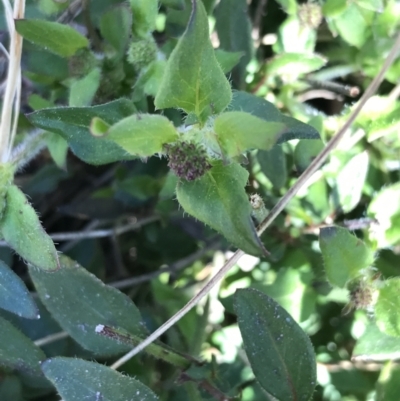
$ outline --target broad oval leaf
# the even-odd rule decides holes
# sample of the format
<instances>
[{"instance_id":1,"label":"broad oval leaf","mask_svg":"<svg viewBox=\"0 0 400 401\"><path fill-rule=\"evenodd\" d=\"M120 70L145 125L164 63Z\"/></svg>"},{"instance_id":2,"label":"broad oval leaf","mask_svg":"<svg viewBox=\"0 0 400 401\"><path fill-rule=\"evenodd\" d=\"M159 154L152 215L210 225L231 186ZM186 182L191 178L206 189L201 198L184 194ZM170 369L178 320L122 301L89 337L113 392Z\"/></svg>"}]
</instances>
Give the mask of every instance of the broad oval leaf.
<instances>
[{"instance_id":1,"label":"broad oval leaf","mask_svg":"<svg viewBox=\"0 0 400 401\"><path fill-rule=\"evenodd\" d=\"M374 252L365 245L365 243L350 233L347 229L335 226L321 228L319 236L319 242L325 267L325 271L329 282L334 286L345 287L348 282L358 277L362 274L362 270L371 266L374 260Z\"/></svg>"},{"instance_id":2,"label":"broad oval leaf","mask_svg":"<svg viewBox=\"0 0 400 401\"><path fill-rule=\"evenodd\" d=\"M234 299L234 305L238 318L238 324L241 332L246 353L254 373L261 386L270 394L279 400L286 401L310 401L316 382L316 361L312 345L308 337L301 328L286 311L270 297L254 289L241 289L236 291Z\"/></svg>"},{"instance_id":3,"label":"broad oval leaf","mask_svg":"<svg viewBox=\"0 0 400 401\"><path fill-rule=\"evenodd\" d=\"M46 357L43 351L38 347L27 337L23 334L9 322L1 317L0 318L0 365L15 370L20 373L28 376L39 377L44 377L40 369L40 363L47 358Z\"/></svg>"},{"instance_id":4,"label":"broad oval leaf","mask_svg":"<svg viewBox=\"0 0 400 401\"><path fill-rule=\"evenodd\" d=\"M75 54L77 50L88 46L89 42L86 38L70 26L64 24L42 20L34 20L20 19L15 21L16 29L20 35L30 42L43 47L47 50L62 57L69 57Z\"/></svg>"},{"instance_id":5,"label":"broad oval leaf","mask_svg":"<svg viewBox=\"0 0 400 401\"><path fill-rule=\"evenodd\" d=\"M35 211L21 190L13 184L8 189L6 197L6 205L0 225L1 232L8 245L16 251L23 259L41 269L48 270L55 270L59 268L58 254L53 242L43 228Z\"/></svg>"},{"instance_id":6,"label":"broad oval leaf","mask_svg":"<svg viewBox=\"0 0 400 401\"><path fill-rule=\"evenodd\" d=\"M218 141L225 156L230 157L234 157L250 149L257 149L268 150L273 147L285 129L285 124L277 122L268 122L245 112L234 111L224 113L217 117L214 123L214 129L217 135Z\"/></svg>"},{"instance_id":7,"label":"broad oval leaf","mask_svg":"<svg viewBox=\"0 0 400 401\"><path fill-rule=\"evenodd\" d=\"M247 196L244 189L248 178L248 174L246 170L236 163L224 166L220 161L202 177L194 181L183 181L179 182L176 191L178 200L186 212L205 223L225 236L229 242L247 253L255 255L261 256L263 248L262 244L256 233L254 225L251 219L251 207Z\"/></svg>"},{"instance_id":8,"label":"broad oval leaf","mask_svg":"<svg viewBox=\"0 0 400 401\"><path fill-rule=\"evenodd\" d=\"M129 350L129 346L121 344L109 338L100 335L95 332L95 328L99 324L123 328L130 333L143 337L147 334L143 325L139 310L127 296L114 288L106 285L77 263L65 256L60 257L61 268L57 271L50 273L38 270L30 266L29 272L41 299L43 303L64 330L83 347L98 355L106 356L113 355Z\"/></svg>"},{"instance_id":9,"label":"broad oval leaf","mask_svg":"<svg viewBox=\"0 0 400 401\"><path fill-rule=\"evenodd\" d=\"M274 188L279 190L281 188L285 185L288 176L287 173L287 166L285 154L281 146L278 145L273 147L269 150L259 150L257 153L257 159L260 165L262 171L271 182Z\"/></svg>"},{"instance_id":10,"label":"broad oval leaf","mask_svg":"<svg viewBox=\"0 0 400 401\"><path fill-rule=\"evenodd\" d=\"M17 315L23 317L30 319L34 319L38 318L38 309L31 295L23 282L18 275L13 272L4 262L0 260L0 308L4 309Z\"/></svg>"},{"instance_id":11,"label":"broad oval leaf","mask_svg":"<svg viewBox=\"0 0 400 401\"><path fill-rule=\"evenodd\" d=\"M109 140L113 141L132 155L143 157L151 156L156 153L162 151L163 144L173 142L178 139L178 134L172 123L166 117L159 115L141 114L137 114L126 118L111 126L105 136Z\"/></svg>"},{"instance_id":12,"label":"broad oval leaf","mask_svg":"<svg viewBox=\"0 0 400 401\"><path fill-rule=\"evenodd\" d=\"M60 357L56 357L45 361L42 365L42 369L45 375L54 385L64 401L81 401L85 400L102 401L126 401L130 400L141 401L155 401L159 399L151 390L139 381L131 377L125 376L106 366L92 362L72 358Z\"/></svg>"},{"instance_id":13,"label":"broad oval leaf","mask_svg":"<svg viewBox=\"0 0 400 401\"><path fill-rule=\"evenodd\" d=\"M228 108L229 111L239 111L246 112L269 122L275 122L284 123L286 126L286 130L279 138L277 144L282 143L294 139L319 139L320 135L316 129L310 125L304 123L289 116L284 115L271 103L264 99L245 92L239 91L233 93L233 98Z\"/></svg>"},{"instance_id":14,"label":"broad oval leaf","mask_svg":"<svg viewBox=\"0 0 400 401\"><path fill-rule=\"evenodd\" d=\"M324 147L324 143L320 140L300 140L295 148L294 155L294 162L298 173L302 173L310 164L317 155L321 152Z\"/></svg>"},{"instance_id":15,"label":"broad oval leaf","mask_svg":"<svg viewBox=\"0 0 400 401\"><path fill-rule=\"evenodd\" d=\"M158 109L169 108L181 108L187 113L194 113L200 122L204 122L210 114L219 113L225 109L231 100L231 90L230 85L216 59L209 37L209 31L207 15L201 0L194 0L192 13L186 30L171 54L158 92L154 102Z\"/></svg>"},{"instance_id":16,"label":"broad oval leaf","mask_svg":"<svg viewBox=\"0 0 400 401\"><path fill-rule=\"evenodd\" d=\"M88 107L71 107L42 109L28 115L29 121L35 126L58 134L67 140L72 151L78 157L87 163L97 165L115 162L115 161L128 160L135 158L114 142L105 138L101 141L91 135L89 128L93 119L97 117L103 120L110 125L114 124L135 112L135 108L131 101L124 99L120 99L109 103L98 106Z\"/></svg>"},{"instance_id":17,"label":"broad oval leaf","mask_svg":"<svg viewBox=\"0 0 400 401\"><path fill-rule=\"evenodd\" d=\"M387 335L381 331L379 329L375 323L370 323L361 337L358 339L352 355L352 361L373 362L378 362L390 360L395 360L400 358L400 338Z\"/></svg>"},{"instance_id":18,"label":"broad oval leaf","mask_svg":"<svg viewBox=\"0 0 400 401\"><path fill-rule=\"evenodd\" d=\"M385 281L383 287L379 289L379 294L377 302L375 306L375 311L376 323L380 330L389 335L392 336L400 337L400 317L399 313L400 307L400 277L395 277Z\"/></svg>"}]
</instances>

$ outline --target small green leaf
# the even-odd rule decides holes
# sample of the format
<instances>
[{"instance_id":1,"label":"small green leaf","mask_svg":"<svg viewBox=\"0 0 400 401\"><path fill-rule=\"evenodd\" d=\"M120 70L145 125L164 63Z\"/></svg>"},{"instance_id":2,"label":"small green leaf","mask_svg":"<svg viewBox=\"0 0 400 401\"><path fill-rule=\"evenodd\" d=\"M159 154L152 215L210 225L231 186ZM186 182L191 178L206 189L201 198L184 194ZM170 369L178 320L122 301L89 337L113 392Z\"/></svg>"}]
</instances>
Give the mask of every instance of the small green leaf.
<instances>
[{"instance_id":1,"label":"small green leaf","mask_svg":"<svg viewBox=\"0 0 400 401\"><path fill-rule=\"evenodd\" d=\"M283 123L273 122L268 122L245 112L235 111L230 112L226 112L217 117L214 123L214 128L217 135L218 141L223 152L228 157L234 157L250 149L259 149L268 150L273 147L286 128Z\"/></svg>"},{"instance_id":2,"label":"small green leaf","mask_svg":"<svg viewBox=\"0 0 400 401\"><path fill-rule=\"evenodd\" d=\"M101 76L100 69L96 68L87 75L81 79L76 80L71 86L70 91L69 102L69 106L74 107L79 107L90 106L96 93L98 89L100 84L100 80Z\"/></svg>"},{"instance_id":3,"label":"small green leaf","mask_svg":"<svg viewBox=\"0 0 400 401\"><path fill-rule=\"evenodd\" d=\"M30 319L38 319L38 309L31 295L23 282L18 275L13 272L1 259L0 261L0 308L4 309L17 315L23 317Z\"/></svg>"},{"instance_id":4,"label":"small green leaf","mask_svg":"<svg viewBox=\"0 0 400 401\"><path fill-rule=\"evenodd\" d=\"M251 219L251 207L247 196L244 189L248 178L248 174L246 170L236 163L232 163L226 166L219 162L202 177L192 182L186 181L179 182L177 188L177 199L186 212L223 234L231 243L245 252L251 254L259 256L262 252L263 247L257 235Z\"/></svg>"},{"instance_id":5,"label":"small green leaf","mask_svg":"<svg viewBox=\"0 0 400 401\"><path fill-rule=\"evenodd\" d=\"M400 277L396 277L384 281L384 286L380 288L377 302L375 306L375 316L377 325L381 331L390 336L400 337L400 317L399 313L400 307Z\"/></svg>"},{"instance_id":6,"label":"small green leaf","mask_svg":"<svg viewBox=\"0 0 400 401\"><path fill-rule=\"evenodd\" d=\"M118 55L123 55L127 47L130 36L132 23L132 14L127 5L123 4L120 4L103 13L100 20L100 31L103 38L111 44L116 51ZM148 3L152 3L149 0Z\"/></svg>"},{"instance_id":7,"label":"small green leaf","mask_svg":"<svg viewBox=\"0 0 400 401\"><path fill-rule=\"evenodd\" d=\"M367 247L360 239L350 233L347 229L335 226L321 228L319 237L319 241L325 267L326 274L329 281L333 286L344 287L350 281L358 277L362 274L362 270L371 266L374 260L374 252Z\"/></svg>"},{"instance_id":8,"label":"small green leaf","mask_svg":"<svg viewBox=\"0 0 400 401\"><path fill-rule=\"evenodd\" d=\"M114 124L135 112L134 104L126 99L120 99L115 101L98 106L88 107L70 107L45 109L37 111L28 115L29 121L35 126L58 134L67 140L72 151L85 162L96 165L110 163L115 161L128 160L134 158L123 149L112 141L107 139L99 140L91 135L89 128L94 117L100 118L110 125Z\"/></svg>"},{"instance_id":9,"label":"small green leaf","mask_svg":"<svg viewBox=\"0 0 400 401\"><path fill-rule=\"evenodd\" d=\"M204 122L211 114L220 113L229 103L232 97L230 86L216 59L209 37L208 18L201 0L194 0L192 13L186 30L170 56L163 79L155 100L156 107L160 109L173 107L182 109L187 113L194 113L200 122Z\"/></svg>"},{"instance_id":10,"label":"small green leaf","mask_svg":"<svg viewBox=\"0 0 400 401\"><path fill-rule=\"evenodd\" d=\"M294 162L298 173L302 173L309 165L313 160L321 151L324 147L324 143L318 139L316 140L300 140L298 144L296 145L294 153Z\"/></svg>"},{"instance_id":11,"label":"small green leaf","mask_svg":"<svg viewBox=\"0 0 400 401\"><path fill-rule=\"evenodd\" d=\"M240 111L249 113L266 121L271 122L278 122L286 124L286 130L280 137L277 143L282 143L294 139L319 139L320 137L318 131L311 126L291 117L281 114L279 110L271 103L262 98L256 96L246 92L238 91L239 92L234 92L232 101L228 108L229 111Z\"/></svg>"},{"instance_id":12,"label":"small green leaf","mask_svg":"<svg viewBox=\"0 0 400 401\"><path fill-rule=\"evenodd\" d=\"M369 162L368 151L363 152L358 154L351 159L336 175L334 191L334 199L337 206L345 213L347 213L354 209L358 204L361 198L364 185L366 179L369 166Z\"/></svg>"},{"instance_id":13,"label":"small green leaf","mask_svg":"<svg viewBox=\"0 0 400 401\"><path fill-rule=\"evenodd\" d=\"M270 297L254 289L241 289L236 291L234 299L234 305L238 318L238 322L247 356L256 377L261 386L272 396L283 401L309 401L313 394L316 382L316 361L312 345L308 337L288 313Z\"/></svg>"},{"instance_id":14,"label":"small green leaf","mask_svg":"<svg viewBox=\"0 0 400 401\"><path fill-rule=\"evenodd\" d=\"M343 13L346 9L347 5L347 1L345 0L328 0L323 4L322 9L324 16L329 17L335 17Z\"/></svg>"},{"instance_id":15,"label":"small green leaf","mask_svg":"<svg viewBox=\"0 0 400 401\"><path fill-rule=\"evenodd\" d=\"M326 58L316 54L290 53L286 53L275 56L268 64L267 67L267 74L283 75L287 75L293 77L297 77L302 74L306 74L319 69L323 67L327 62Z\"/></svg>"},{"instance_id":16,"label":"small green leaf","mask_svg":"<svg viewBox=\"0 0 400 401\"><path fill-rule=\"evenodd\" d=\"M137 114L128 117L111 126L105 137L106 138L116 143L127 152L132 155L143 157L147 157L162 151L163 144L174 142L178 139L178 134L172 123L165 117L160 115L142 114Z\"/></svg>"},{"instance_id":17,"label":"small green leaf","mask_svg":"<svg viewBox=\"0 0 400 401\"><path fill-rule=\"evenodd\" d=\"M250 61L253 54L253 41L251 35L252 26L248 13L248 4L246 0L224 0L219 3L215 10L216 26L221 49L231 52L239 52L243 55L238 66L232 71L232 78L237 87L242 87L245 83L246 71L246 67Z\"/></svg>"},{"instance_id":18,"label":"small green leaf","mask_svg":"<svg viewBox=\"0 0 400 401\"><path fill-rule=\"evenodd\" d=\"M231 52L220 49L216 49L218 50L215 50L215 55L218 62L219 63L222 70L225 74L229 73L239 62L242 57L243 57L244 53L242 52Z\"/></svg>"},{"instance_id":19,"label":"small green leaf","mask_svg":"<svg viewBox=\"0 0 400 401\"><path fill-rule=\"evenodd\" d=\"M357 5L353 3L346 4L346 10L337 17L332 21L335 27L343 39L350 44L360 49L366 41L371 31L366 20Z\"/></svg>"},{"instance_id":20,"label":"small green leaf","mask_svg":"<svg viewBox=\"0 0 400 401\"><path fill-rule=\"evenodd\" d=\"M261 170L271 182L274 188L278 189L282 188L285 184L287 179L287 174L286 159L285 154L283 151L282 146L277 145L268 150L259 150L257 153L257 159L260 164Z\"/></svg>"},{"instance_id":21,"label":"small green leaf","mask_svg":"<svg viewBox=\"0 0 400 401\"><path fill-rule=\"evenodd\" d=\"M130 0L131 10L132 8L133 20L132 29L134 34L139 37L145 38L147 36L155 29L156 19L158 12L158 0Z\"/></svg>"},{"instance_id":22,"label":"small green leaf","mask_svg":"<svg viewBox=\"0 0 400 401\"><path fill-rule=\"evenodd\" d=\"M2 217L3 213L6 206L6 198L8 189L12 182L14 175L14 170L13 166L9 163L3 163L1 164L0 165L0 220Z\"/></svg>"},{"instance_id":23,"label":"small green leaf","mask_svg":"<svg viewBox=\"0 0 400 401\"><path fill-rule=\"evenodd\" d=\"M8 189L6 199L6 206L3 217L0 224L2 234L6 242L23 258L28 262L41 269L48 270L55 270L59 268L59 264L57 251L52 241L43 228L36 213L21 190L12 184Z\"/></svg>"},{"instance_id":24,"label":"small green leaf","mask_svg":"<svg viewBox=\"0 0 400 401\"><path fill-rule=\"evenodd\" d=\"M71 335L79 344L97 355L106 356L114 355L129 350L129 346L118 343L109 338L98 335L94 330L98 324L120 327L133 334L144 337L146 333L139 311L130 299L124 294L113 288L106 285L72 260L65 256L60 257L61 268L57 271L49 273L30 267L29 271L41 300L63 329Z\"/></svg>"},{"instance_id":25,"label":"small green leaf","mask_svg":"<svg viewBox=\"0 0 400 401\"><path fill-rule=\"evenodd\" d=\"M21 36L35 44L44 47L45 49L62 57L69 57L75 54L78 49L89 46L88 40L74 29L67 25L43 20L34 20L20 19L15 21L16 29Z\"/></svg>"},{"instance_id":26,"label":"small green leaf","mask_svg":"<svg viewBox=\"0 0 400 401\"><path fill-rule=\"evenodd\" d=\"M81 401L85 400L102 401L126 401L130 400L141 401L155 401L159 399L151 390L139 381L131 377L122 375L114 370L101 364L96 363L73 358L57 357L45 361L42 365L42 369L45 375L54 385L64 401Z\"/></svg>"},{"instance_id":27,"label":"small green leaf","mask_svg":"<svg viewBox=\"0 0 400 401\"><path fill-rule=\"evenodd\" d=\"M1 317L0 318L0 366L2 366L15 370L21 374L38 378L39 377L44 377L40 369L40 363L47 358L46 357L43 351L38 347L27 337L23 334L9 322Z\"/></svg>"},{"instance_id":28,"label":"small green leaf","mask_svg":"<svg viewBox=\"0 0 400 401\"><path fill-rule=\"evenodd\" d=\"M370 323L367 327L363 335L358 339L352 355L352 360L368 362L380 362L390 360L395 360L400 358L400 337L393 337L386 334L379 330L375 323Z\"/></svg>"},{"instance_id":29,"label":"small green leaf","mask_svg":"<svg viewBox=\"0 0 400 401\"><path fill-rule=\"evenodd\" d=\"M66 170L66 161L68 150L68 144L66 140L61 136L51 132L46 133L46 144L52 158L58 167L62 169Z\"/></svg>"},{"instance_id":30,"label":"small green leaf","mask_svg":"<svg viewBox=\"0 0 400 401\"><path fill-rule=\"evenodd\" d=\"M110 125L105 122L105 121L98 117L94 117L91 122L90 127L90 132L93 136L98 137L103 137L108 134L107 133L110 127Z\"/></svg>"}]
</instances>

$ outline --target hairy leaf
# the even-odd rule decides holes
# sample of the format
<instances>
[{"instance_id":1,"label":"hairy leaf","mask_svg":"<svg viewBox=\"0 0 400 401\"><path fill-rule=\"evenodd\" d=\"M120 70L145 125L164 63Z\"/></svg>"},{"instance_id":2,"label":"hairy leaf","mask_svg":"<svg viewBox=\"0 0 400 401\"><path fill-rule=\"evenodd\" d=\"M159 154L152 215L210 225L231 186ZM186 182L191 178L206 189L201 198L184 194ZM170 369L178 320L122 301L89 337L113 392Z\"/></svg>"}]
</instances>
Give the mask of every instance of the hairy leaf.
<instances>
[{"instance_id":1,"label":"hairy leaf","mask_svg":"<svg viewBox=\"0 0 400 401\"><path fill-rule=\"evenodd\" d=\"M380 330L390 336L400 337L400 318L399 314L400 306L400 300L399 296L400 290L400 277L395 277L385 281L383 287L379 291L379 296L375 308L376 323Z\"/></svg>"},{"instance_id":2,"label":"hairy leaf","mask_svg":"<svg viewBox=\"0 0 400 401\"><path fill-rule=\"evenodd\" d=\"M311 341L301 328L286 311L270 297L254 289L240 289L235 293L234 304L238 318L238 322L247 356L257 380L266 391L274 397L283 401L308 401L312 397L316 382L316 361Z\"/></svg>"},{"instance_id":3,"label":"hairy leaf","mask_svg":"<svg viewBox=\"0 0 400 401\"><path fill-rule=\"evenodd\" d=\"M219 162L202 177L192 182L184 181L179 182L177 188L177 198L185 211L224 235L232 244L249 254L258 255L262 254L262 245L257 235L251 219L251 208L246 194L244 188L248 178L248 174L246 170L239 165L235 163L225 166Z\"/></svg>"},{"instance_id":4,"label":"hairy leaf","mask_svg":"<svg viewBox=\"0 0 400 401\"><path fill-rule=\"evenodd\" d=\"M73 28L67 25L43 20L33 20L21 19L15 21L16 29L21 36L35 44L43 47L49 51L63 57L69 57L75 54L78 49L87 47L89 43L87 39Z\"/></svg>"},{"instance_id":5,"label":"hairy leaf","mask_svg":"<svg viewBox=\"0 0 400 401\"><path fill-rule=\"evenodd\" d=\"M43 375L40 369L40 364L46 357L43 351L38 347L27 337L6 320L0 317L0 365L15 370L20 373L29 376L42 377Z\"/></svg>"},{"instance_id":6,"label":"hairy leaf","mask_svg":"<svg viewBox=\"0 0 400 401\"><path fill-rule=\"evenodd\" d=\"M45 361L42 365L42 369L45 375L54 385L64 401L82 401L86 399L96 401L126 401L130 400L151 401L155 401L159 399L151 390L139 381L131 377L125 376L104 365L79 359L60 357L56 357Z\"/></svg>"},{"instance_id":7,"label":"hairy leaf","mask_svg":"<svg viewBox=\"0 0 400 401\"><path fill-rule=\"evenodd\" d=\"M230 103L231 93L230 85L216 59L209 37L208 19L203 5L200 0L194 0L192 13L186 30L171 54L159 90L155 99L156 108L181 108L188 113L194 113L200 122L204 122L210 114L219 113Z\"/></svg>"},{"instance_id":8,"label":"hairy leaf","mask_svg":"<svg viewBox=\"0 0 400 401\"><path fill-rule=\"evenodd\" d=\"M105 136L109 140L113 141L132 155L146 157L162 151L162 145L168 143L178 140L178 134L174 126L167 118L160 115L142 114L137 114L126 118L111 126Z\"/></svg>"},{"instance_id":9,"label":"hairy leaf","mask_svg":"<svg viewBox=\"0 0 400 401\"><path fill-rule=\"evenodd\" d=\"M285 130L285 124L276 122L268 122L245 112L233 111L221 114L214 122L214 127L221 148L225 156L232 157L239 155L244 152L251 149L259 149L268 150L272 148Z\"/></svg>"},{"instance_id":10,"label":"hairy leaf","mask_svg":"<svg viewBox=\"0 0 400 401\"><path fill-rule=\"evenodd\" d=\"M335 286L341 287L345 287L346 283L360 276L362 270L371 266L374 260L374 252L365 245L365 243L350 233L347 229L335 226L325 227L320 229L319 242L324 262L326 275L330 283Z\"/></svg>"},{"instance_id":11,"label":"hairy leaf","mask_svg":"<svg viewBox=\"0 0 400 401\"><path fill-rule=\"evenodd\" d=\"M35 211L19 188L12 184L8 189L6 199L6 207L0 224L1 232L6 242L23 258L28 262L43 270L54 270L59 268L59 263L57 251L52 241L43 228Z\"/></svg>"},{"instance_id":12,"label":"hairy leaf","mask_svg":"<svg viewBox=\"0 0 400 401\"><path fill-rule=\"evenodd\" d=\"M103 120L108 124L112 125L135 112L134 104L126 99L120 99L103 105L88 107L80 107L50 108L37 111L28 115L30 122L37 127L56 133L60 135L67 140L71 149L79 158L88 163L97 165L110 163L115 161L128 160L134 158L114 142L107 139L99 140L91 135L89 128L93 118L97 117Z\"/></svg>"},{"instance_id":13,"label":"hairy leaf","mask_svg":"<svg viewBox=\"0 0 400 401\"><path fill-rule=\"evenodd\" d=\"M98 324L120 327L132 333L143 337L146 332L138 309L126 295L111 287L107 286L93 275L66 256L60 256L61 268L52 274L30 267L29 271L41 300L63 329L69 333L80 345L98 355L106 356L113 355L129 350L128 346L120 344L109 338L101 336L94 331Z\"/></svg>"},{"instance_id":14,"label":"hairy leaf","mask_svg":"<svg viewBox=\"0 0 400 401\"><path fill-rule=\"evenodd\" d=\"M32 319L38 318L38 309L31 295L23 282L18 275L13 272L1 259L0 261L0 308L4 309L25 318Z\"/></svg>"}]
</instances>

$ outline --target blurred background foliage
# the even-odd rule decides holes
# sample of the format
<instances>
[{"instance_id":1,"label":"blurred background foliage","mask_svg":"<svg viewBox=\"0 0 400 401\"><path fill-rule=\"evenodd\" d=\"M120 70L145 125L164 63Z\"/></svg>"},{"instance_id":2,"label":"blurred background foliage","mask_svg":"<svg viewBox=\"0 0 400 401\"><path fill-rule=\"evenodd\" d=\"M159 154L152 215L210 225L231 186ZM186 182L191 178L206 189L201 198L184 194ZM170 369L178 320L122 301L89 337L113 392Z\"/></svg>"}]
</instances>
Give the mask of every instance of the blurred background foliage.
<instances>
[{"instance_id":1,"label":"blurred background foliage","mask_svg":"<svg viewBox=\"0 0 400 401\"><path fill-rule=\"evenodd\" d=\"M341 312L348 302L347 290L332 288L326 280L318 242L319 227L332 223L349 228L376 252L375 268L384 279L400 276L400 101L400 58L389 70L378 95L371 98L347 136L328 161L261 237L271 256L261 260L251 256L243 257L206 301L167 332L162 340L183 351L215 361L222 391L233 396L240 393L243 401L266 400L246 361L232 305L232 295L237 288L252 287L266 293L282 305L310 336L317 356L318 383L313 400L334 401L398 400L400 368L390 361L400 358L400 339L381 334L366 311ZM282 112L308 123L320 131L322 140L294 140L267 151L249 152L246 167L250 174L248 193L260 193L268 209L276 203L348 116L356 100L377 73L393 43L400 24L400 3L394 0L333 0L299 3L294 0L203 0L208 12L212 40L219 61L235 89L244 90L273 102ZM132 160L95 167L84 163L69 151L65 139L53 132L45 149L16 176L16 183L29 196L48 233L54 235L58 248L105 282L121 290L134 300L150 330L154 330L187 302L231 254L225 239L179 210L174 193L176 178L168 172L166 159ZM129 26L132 17L126 2L115 0L27 0L26 17L65 22L90 38L91 47L65 59L25 40L23 62L23 114L55 105L83 106L100 104L123 97L130 98L139 112L154 112L154 98L168 57L189 18L191 6L188 0L161 0L152 35L140 39L140 31L132 37ZM174 369L152 358L144 357L127 362L123 370L152 388L162 400L189 400L185 387L176 387ZM51 389L23 375L0 369L0 400L58 400ZM62 330L36 298L42 319L30 321L1 310L0 314L35 341ZM42 346L47 356L76 356L92 360L95 356L67 337ZM2 245L0 256L33 289L23 262ZM19 140L34 129L21 113ZM184 116L174 109L164 112L178 126ZM3 43L6 39L4 17L0 18ZM203 399L215 399L204 393Z\"/></svg>"}]
</instances>

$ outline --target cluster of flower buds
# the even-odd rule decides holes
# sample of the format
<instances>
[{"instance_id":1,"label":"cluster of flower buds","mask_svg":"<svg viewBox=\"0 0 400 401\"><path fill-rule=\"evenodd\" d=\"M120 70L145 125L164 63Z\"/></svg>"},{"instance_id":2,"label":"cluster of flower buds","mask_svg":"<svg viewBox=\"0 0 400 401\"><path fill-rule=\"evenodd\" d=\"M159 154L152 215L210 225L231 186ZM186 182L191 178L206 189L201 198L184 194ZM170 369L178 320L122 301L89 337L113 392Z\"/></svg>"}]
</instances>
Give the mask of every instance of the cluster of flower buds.
<instances>
[{"instance_id":1,"label":"cluster of flower buds","mask_svg":"<svg viewBox=\"0 0 400 401\"><path fill-rule=\"evenodd\" d=\"M202 176L211 168L211 164L209 163L205 149L198 144L191 142L178 142L176 143L163 145L167 153L169 160L168 164L172 171L179 177L189 181L192 181Z\"/></svg>"}]
</instances>

